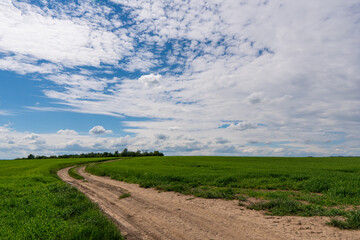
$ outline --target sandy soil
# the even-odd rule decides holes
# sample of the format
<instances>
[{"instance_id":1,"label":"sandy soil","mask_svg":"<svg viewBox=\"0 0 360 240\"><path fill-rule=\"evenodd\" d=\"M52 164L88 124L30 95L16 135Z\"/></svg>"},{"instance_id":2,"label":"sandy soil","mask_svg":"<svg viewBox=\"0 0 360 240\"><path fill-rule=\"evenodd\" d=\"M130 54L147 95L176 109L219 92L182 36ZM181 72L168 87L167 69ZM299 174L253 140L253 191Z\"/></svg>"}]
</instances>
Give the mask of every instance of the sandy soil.
<instances>
[{"instance_id":1,"label":"sandy soil","mask_svg":"<svg viewBox=\"0 0 360 240\"><path fill-rule=\"evenodd\" d=\"M154 189L144 189L135 184L131 184L89 174L84 171L84 167L77 169L86 180L75 180L68 175L68 168L63 169L58 172L59 177L84 193L101 208L103 212L111 218L118 226L123 235L128 239L230 239L243 240L260 239L276 240L283 239L360 239L360 231L344 231L325 225L329 219L325 217L311 217L307 218L291 216L281 217L267 216L263 213L238 206L238 201L233 201L196 198L172 192L160 192ZM131 193L130 197L119 199L120 194Z\"/></svg>"}]
</instances>

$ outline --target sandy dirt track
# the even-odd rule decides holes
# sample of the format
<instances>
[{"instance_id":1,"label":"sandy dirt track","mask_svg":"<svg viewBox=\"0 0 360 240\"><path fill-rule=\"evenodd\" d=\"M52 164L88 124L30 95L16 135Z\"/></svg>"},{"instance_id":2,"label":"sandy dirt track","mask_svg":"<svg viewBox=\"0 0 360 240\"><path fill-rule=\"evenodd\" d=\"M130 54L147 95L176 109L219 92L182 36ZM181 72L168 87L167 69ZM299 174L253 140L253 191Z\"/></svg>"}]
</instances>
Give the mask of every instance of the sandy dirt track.
<instances>
[{"instance_id":1,"label":"sandy dirt track","mask_svg":"<svg viewBox=\"0 0 360 240\"><path fill-rule=\"evenodd\" d=\"M265 239L341 239L360 239L360 231L344 231L325 225L329 218L323 217L314 217L308 218L288 216L284 217L267 216L260 212L240 207L237 201L233 201L196 198L172 192L160 192L154 189L147 189L141 188L137 185L113 180L107 177L95 176L85 172L85 167L81 167L77 170L86 180L75 180L68 175L68 168L58 171L58 176L64 181L79 189L93 201L98 204L102 211L115 222L126 239L202 239L234 239L238 240ZM130 197L118 199L124 193L131 193Z\"/></svg>"}]
</instances>

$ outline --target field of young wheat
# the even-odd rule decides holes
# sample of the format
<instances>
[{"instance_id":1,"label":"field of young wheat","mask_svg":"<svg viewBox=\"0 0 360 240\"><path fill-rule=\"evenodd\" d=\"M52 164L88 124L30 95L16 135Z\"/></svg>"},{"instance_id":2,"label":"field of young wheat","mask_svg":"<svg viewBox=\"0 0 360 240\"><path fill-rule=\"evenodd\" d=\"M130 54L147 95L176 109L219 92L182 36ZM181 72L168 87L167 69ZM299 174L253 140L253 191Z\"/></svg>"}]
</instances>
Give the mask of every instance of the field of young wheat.
<instances>
[{"instance_id":1,"label":"field of young wheat","mask_svg":"<svg viewBox=\"0 0 360 240\"><path fill-rule=\"evenodd\" d=\"M318 215L329 216L343 216L346 221L334 220L329 224L342 228L357 230L360 226L360 157L326 157L322 158L308 157L304 158L286 157L178 157L158 157L136 158L113 162L102 163L88 166L86 170L91 173L102 176L109 176L115 179L138 184L143 187L153 187L167 191L174 191L201 197L212 198L239 199L239 204L244 204L250 196L262 200L247 207L254 209L264 210L277 215L289 215L312 216Z\"/></svg>"},{"instance_id":2,"label":"field of young wheat","mask_svg":"<svg viewBox=\"0 0 360 240\"><path fill-rule=\"evenodd\" d=\"M60 180L56 175L56 171L65 167L88 162L103 160L98 158L91 158L81 159L77 158L75 159L48 159L26 160L8 160L0 161L0 239L89 239L122 239L122 237L114 224L103 215L95 204L94 204L84 195L74 188Z\"/></svg>"}]
</instances>

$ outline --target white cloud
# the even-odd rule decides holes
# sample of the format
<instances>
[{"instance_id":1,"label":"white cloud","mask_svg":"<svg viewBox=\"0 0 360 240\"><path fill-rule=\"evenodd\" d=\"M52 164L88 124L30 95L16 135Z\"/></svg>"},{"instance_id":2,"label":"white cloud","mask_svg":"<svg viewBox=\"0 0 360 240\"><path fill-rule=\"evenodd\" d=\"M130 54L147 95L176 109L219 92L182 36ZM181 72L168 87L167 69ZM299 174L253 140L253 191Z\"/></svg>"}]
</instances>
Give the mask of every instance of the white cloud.
<instances>
[{"instance_id":1,"label":"white cloud","mask_svg":"<svg viewBox=\"0 0 360 240\"><path fill-rule=\"evenodd\" d=\"M10 111L0 109L0 115L7 116L12 115L12 113L8 112Z\"/></svg>"},{"instance_id":2,"label":"white cloud","mask_svg":"<svg viewBox=\"0 0 360 240\"><path fill-rule=\"evenodd\" d=\"M0 52L5 55L0 61L0 68L21 73L34 72L46 74L46 79L58 87L44 90L45 96L61 104L58 108L30 107L39 110L70 111L118 116L147 117L148 121L128 121L126 131L136 134L136 141L130 147L139 149L160 148L175 153L215 154L219 151L224 154L293 155L313 154L322 155L335 154L334 148L344 149L344 154L359 154L359 139L350 137L358 132L360 98L358 41L360 37L357 11L360 7L352 0L307 1L210 1L140 1L112 0L125 8L131 23L128 27L118 16L111 18L111 7L83 3L74 8L79 11L78 15L65 6L63 12L57 13L25 3L12 5L9 0L0 4ZM78 73L65 71L66 67L89 66L104 70L103 65L110 74L123 70L136 73L123 76L104 78L83 70ZM68 146L84 146L77 142L71 142ZM93 132L106 133L103 127ZM329 139L336 144L323 145ZM169 141L160 141L163 135ZM343 136L331 133L340 131ZM47 62L39 64L39 59Z\"/></svg>"},{"instance_id":3,"label":"white cloud","mask_svg":"<svg viewBox=\"0 0 360 240\"><path fill-rule=\"evenodd\" d=\"M34 133L32 133L30 134L25 136L25 139L34 140L38 139L39 137L39 135Z\"/></svg>"},{"instance_id":4,"label":"white cloud","mask_svg":"<svg viewBox=\"0 0 360 240\"><path fill-rule=\"evenodd\" d=\"M114 132L111 130L107 130L102 126L94 126L90 131L89 129L89 133L95 135L107 134L111 134Z\"/></svg>"},{"instance_id":5,"label":"white cloud","mask_svg":"<svg viewBox=\"0 0 360 240\"><path fill-rule=\"evenodd\" d=\"M29 55L35 60L44 60L64 66L70 67L77 66L98 66L102 63L107 64L115 64L125 56L129 54L132 49L131 39L127 37L126 33L119 31L116 33L106 29L99 29L99 26L106 23L106 18L99 19L98 23L93 22L99 17L90 16L96 11L102 13L106 12L106 8L92 9L95 6L89 6L88 15L83 15L83 17L71 17L66 14L66 8L71 6L64 6L63 13L58 15L49 9L41 9L33 5L9 0L5 0L0 3L0 51L8 55L14 54L18 63L14 64L14 57L6 57L0 61L0 68L8 70L13 70L21 73L32 72L47 73L52 72L58 68L51 64L44 64L38 65L27 61ZM35 69L31 69L32 64Z\"/></svg>"},{"instance_id":6,"label":"white cloud","mask_svg":"<svg viewBox=\"0 0 360 240\"><path fill-rule=\"evenodd\" d=\"M167 135L163 134L157 134L155 135L156 139L163 141L163 140L167 140L169 137Z\"/></svg>"},{"instance_id":7,"label":"white cloud","mask_svg":"<svg viewBox=\"0 0 360 240\"><path fill-rule=\"evenodd\" d=\"M224 144L229 143L229 141L221 137L219 137L215 138L216 145L217 144Z\"/></svg>"},{"instance_id":8,"label":"white cloud","mask_svg":"<svg viewBox=\"0 0 360 240\"><path fill-rule=\"evenodd\" d=\"M161 75L158 75L150 74L148 75L144 75L139 78L138 81L142 83L147 87L152 87L156 86L160 84Z\"/></svg>"},{"instance_id":9,"label":"white cloud","mask_svg":"<svg viewBox=\"0 0 360 240\"><path fill-rule=\"evenodd\" d=\"M20 74L33 73L42 73L40 74L54 73L60 70L61 67L58 66L54 64L46 63L42 63L38 65L37 64L37 59L31 58L24 56L9 56L1 59L0 60L0 69L10 71L14 71Z\"/></svg>"},{"instance_id":10,"label":"white cloud","mask_svg":"<svg viewBox=\"0 0 360 240\"><path fill-rule=\"evenodd\" d=\"M228 126L227 129L232 130L236 130L243 131L251 129L256 129L258 127L257 124L252 123L248 122L241 122L237 123L233 124L233 123Z\"/></svg>"},{"instance_id":11,"label":"white cloud","mask_svg":"<svg viewBox=\"0 0 360 240\"><path fill-rule=\"evenodd\" d=\"M52 75L47 77L47 79L57 84L58 85L63 85L69 87L74 93L75 89L80 91L84 94L86 94L86 91L92 91L90 90L99 91L103 91L107 85L116 82L117 80L116 78L112 79L108 79L94 78L89 76L74 74L59 74L55 75Z\"/></svg>"},{"instance_id":12,"label":"white cloud","mask_svg":"<svg viewBox=\"0 0 360 240\"><path fill-rule=\"evenodd\" d=\"M256 92L254 93L253 93L249 96L247 97L247 101L251 104L256 104L261 103L264 99L264 93L262 92Z\"/></svg>"},{"instance_id":13,"label":"white cloud","mask_svg":"<svg viewBox=\"0 0 360 240\"><path fill-rule=\"evenodd\" d=\"M62 130L62 129L57 132L58 134L69 135L77 135L78 133L74 130L70 129L66 129Z\"/></svg>"},{"instance_id":14,"label":"white cloud","mask_svg":"<svg viewBox=\"0 0 360 240\"><path fill-rule=\"evenodd\" d=\"M44 134L24 132L20 132L7 126L0 126L0 154L1 158L8 158L26 157L31 153L35 155L56 155L68 153L80 153L96 151L97 152L109 151L113 152L117 150L120 151L127 147L128 149L132 149L132 145L134 140L131 136L119 137L102 137L100 138L92 135L68 134Z\"/></svg>"}]
</instances>

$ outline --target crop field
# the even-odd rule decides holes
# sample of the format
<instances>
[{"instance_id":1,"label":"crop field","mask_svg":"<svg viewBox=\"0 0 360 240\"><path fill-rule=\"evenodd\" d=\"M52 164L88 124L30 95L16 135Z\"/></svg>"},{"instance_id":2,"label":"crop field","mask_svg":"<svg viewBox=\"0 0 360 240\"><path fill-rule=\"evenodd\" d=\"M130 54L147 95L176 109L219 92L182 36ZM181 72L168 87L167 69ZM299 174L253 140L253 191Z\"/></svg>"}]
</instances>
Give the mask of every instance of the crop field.
<instances>
[{"instance_id":1,"label":"crop field","mask_svg":"<svg viewBox=\"0 0 360 240\"><path fill-rule=\"evenodd\" d=\"M89 158L83 159L75 158L73 159L54 159L18 160L0 161L0 239L113 239L123 239L115 225L108 220L99 210L97 206L94 204L81 193L74 188L63 182L57 177L56 171L65 167L87 162L99 161L99 158Z\"/></svg>"},{"instance_id":2,"label":"crop field","mask_svg":"<svg viewBox=\"0 0 360 240\"><path fill-rule=\"evenodd\" d=\"M245 205L249 208L259 210L266 210L269 214L280 215L321 216L334 216L333 220L328 224L345 229L360 229L360 157L331 157L317 158L309 157L305 158L269 157L146 157L90 165L85 169L90 173L102 176L109 176L115 179L133 183L138 183L143 187L154 187L161 190L174 191L201 197L212 198L239 199L239 205ZM246 201L252 197L260 200L250 204Z\"/></svg>"}]
</instances>

